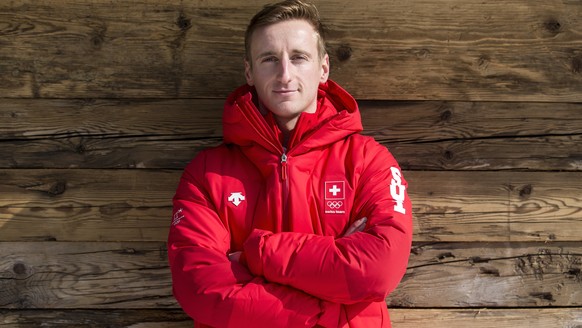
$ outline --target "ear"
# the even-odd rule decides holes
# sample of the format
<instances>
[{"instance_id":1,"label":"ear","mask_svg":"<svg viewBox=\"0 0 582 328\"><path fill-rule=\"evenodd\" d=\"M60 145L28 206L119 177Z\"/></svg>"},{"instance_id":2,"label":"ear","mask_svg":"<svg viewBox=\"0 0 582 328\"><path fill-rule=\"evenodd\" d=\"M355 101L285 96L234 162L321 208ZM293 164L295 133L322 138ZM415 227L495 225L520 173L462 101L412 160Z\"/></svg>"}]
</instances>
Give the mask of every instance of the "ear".
<instances>
[{"instance_id":1,"label":"ear","mask_svg":"<svg viewBox=\"0 0 582 328\"><path fill-rule=\"evenodd\" d=\"M250 63L245 59L244 61L245 67L245 77L248 85L253 86L254 84L254 82L252 72L252 68Z\"/></svg>"},{"instance_id":2,"label":"ear","mask_svg":"<svg viewBox=\"0 0 582 328\"><path fill-rule=\"evenodd\" d=\"M322 69L322 73L320 81L322 83L328 82L327 81L329 77L330 69L330 65L329 58L328 54L325 54L323 59L322 57L321 61Z\"/></svg>"}]
</instances>

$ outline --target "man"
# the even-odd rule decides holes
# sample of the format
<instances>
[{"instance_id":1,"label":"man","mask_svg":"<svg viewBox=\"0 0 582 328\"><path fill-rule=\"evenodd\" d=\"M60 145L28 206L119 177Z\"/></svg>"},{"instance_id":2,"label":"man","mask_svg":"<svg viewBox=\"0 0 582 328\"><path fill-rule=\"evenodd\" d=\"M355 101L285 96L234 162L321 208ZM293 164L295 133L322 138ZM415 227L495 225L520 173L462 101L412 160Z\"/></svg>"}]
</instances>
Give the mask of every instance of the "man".
<instances>
[{"instance_id":1,"label":"man","mask_svg":"<svg viewBox=\"0 0 582 328\"><path fill-rule=\"evenodd\" d=\"M411 206L406 191L406 184L396 162L387 150L372 139L358 134L362 129L357 103L349 94L328 78L330 68L317 10L313 5L297 0L291 0L267 6L252 19L246 33L245 85L234 91L227 99L224 111L224 144L201 152L185 169L174 199L174 214L168 242L174 295L182 307L194 320L197 327L391 327L384 297L397 286L405 272L411 245Z\"/></svg>"}]
</instances>

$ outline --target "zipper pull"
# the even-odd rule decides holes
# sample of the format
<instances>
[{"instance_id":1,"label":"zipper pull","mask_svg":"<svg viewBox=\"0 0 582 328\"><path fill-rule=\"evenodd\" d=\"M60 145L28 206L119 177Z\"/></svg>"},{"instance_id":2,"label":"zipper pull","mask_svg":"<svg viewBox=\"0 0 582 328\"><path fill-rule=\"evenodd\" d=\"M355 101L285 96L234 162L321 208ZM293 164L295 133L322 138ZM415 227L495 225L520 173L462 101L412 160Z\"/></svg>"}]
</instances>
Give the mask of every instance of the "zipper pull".
<instances>
[{"instance_id":1,"label":"zipper pull","mask_svg":"<svg viewBox=\"0 0 582 328\"><path fill-rule=\"evenodd\" d=\"M282 180L285 181L287 180L287 156L284 151L283 154L281 156L282 174Z\"/></svg>"}]
</instances>

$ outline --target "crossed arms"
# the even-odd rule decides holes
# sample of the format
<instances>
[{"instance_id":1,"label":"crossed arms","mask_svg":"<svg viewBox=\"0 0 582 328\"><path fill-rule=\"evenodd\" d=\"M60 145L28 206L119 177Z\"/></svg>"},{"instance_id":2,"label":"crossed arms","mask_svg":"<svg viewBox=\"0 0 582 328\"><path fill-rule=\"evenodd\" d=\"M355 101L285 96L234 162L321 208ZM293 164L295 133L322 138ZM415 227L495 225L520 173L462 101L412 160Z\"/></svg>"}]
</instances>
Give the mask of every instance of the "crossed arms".
<instances>
[{"instance_id":1,"label":"crossed arms","mask_svg":"<svg viewBox=\"0 0 582 328\"><path fill-rule=\"evenodd\" d=\"M204 189L203 178L184 173L174 200L175 209L183 209L184 220L171 228L168 249L172 271L174 295L185 311L197 321L217 327L242 326L248 325L270 327L280 326L309 327L317 325L327 327L337 326L341 304L383 301L389 291L395 288L405 271L411 242L411 207L407 196L401 201L395 201L392 181L403 178L391 168L384 168L389 152L378 151L368 165L371 170L358 192L367 197L356 202L362 209L355 212L364 214L366 219L352 222L340 238L293 232L275 233L254 229L244 244L243 252L232 252L228 228L221 221ZM204 172L203 167L194 167L188 172Z\"/></svg>"}]
</instances>

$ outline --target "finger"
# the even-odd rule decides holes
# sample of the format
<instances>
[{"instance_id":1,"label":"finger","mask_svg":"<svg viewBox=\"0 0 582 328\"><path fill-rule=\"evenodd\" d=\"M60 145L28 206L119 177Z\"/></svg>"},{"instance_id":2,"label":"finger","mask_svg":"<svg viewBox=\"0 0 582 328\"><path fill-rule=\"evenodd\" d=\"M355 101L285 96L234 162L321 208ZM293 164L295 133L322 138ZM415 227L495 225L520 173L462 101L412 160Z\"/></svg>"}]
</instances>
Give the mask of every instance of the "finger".
<instances>
[{"instance_id":1,"label":"finger","mask_svg":"<svg viewBox=\"0 0 582 328\"><path fill-rule=\"evenodd\" d=\"M228 255L228 259L232 262L239 262L242 252L238 251L237 252L229 253Z\"/></svg>"},{"instance_id":2,"label":"finger","mask_svg":"<svg viewBox=\"0 0 582 328\"><path fill-rule=\"evenodd\" d=\"M354 222L354 225L359 227L364 226L365 226L365 225L367 221L367 217L364 217Z\"/></svg>"},{"instance_id":3,"label":"finger","mask_svg":"<svg viewBox=\"0 0 582 328\"><path fill-rule=\"evenodd\" d=\"M365 217L362 218L356 221L351 225L343 236L348 236L356 232L363 231L365 227L366 221L367 223L367 218Z\"/></svg>"},{"instance_id":4,"label":"finger","mask_svg":"<svg viewBox=\"0 0 582 328\"><path fill-rule=\"evenodd\" d=\"M356 228L356 226L355 228L352 224L352 226L350 226L346 232L345 232L343 236L348 236L355 232Z\"/></svg>"},{"instance_id":5,"label":"finger","mask_svg":"<svg viewBox=\"0 0 582 328\"><path fill-rule=\"evenodd\" d=\"M366 225L367 219L368 218L364 217L357 221L357 225L355 226L356 230L355 232L360 232L364 230Z\"/></svg>"}]
</instances>

